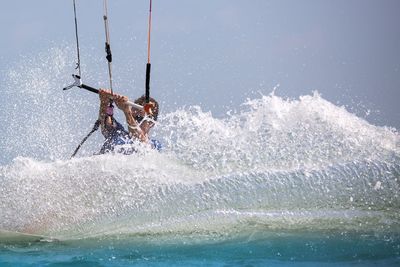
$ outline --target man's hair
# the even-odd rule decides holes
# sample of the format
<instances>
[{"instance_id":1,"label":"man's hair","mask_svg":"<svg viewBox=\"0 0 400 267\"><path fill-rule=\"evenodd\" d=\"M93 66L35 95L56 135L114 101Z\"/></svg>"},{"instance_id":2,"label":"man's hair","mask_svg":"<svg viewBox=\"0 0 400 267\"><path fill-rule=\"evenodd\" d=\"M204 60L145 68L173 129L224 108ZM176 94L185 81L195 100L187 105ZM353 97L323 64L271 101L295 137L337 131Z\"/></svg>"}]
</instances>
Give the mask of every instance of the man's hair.
<instances>
[{"instance_id":1,"label":"man's hair","mask_svg":"<svg viewBox=\"0 0 400 267\"><path fill-rule=\"evenodd\" d=\"M156 121L157 121L159 110L159 105L157 101L154 98L150 97L148 101L154 103L154 108L153 106L152 111L153 115L151 117ZM146 104L146 97L143 95L135 100L134 103L144 106L142 105Z\"/></svg>"}]
</instances>

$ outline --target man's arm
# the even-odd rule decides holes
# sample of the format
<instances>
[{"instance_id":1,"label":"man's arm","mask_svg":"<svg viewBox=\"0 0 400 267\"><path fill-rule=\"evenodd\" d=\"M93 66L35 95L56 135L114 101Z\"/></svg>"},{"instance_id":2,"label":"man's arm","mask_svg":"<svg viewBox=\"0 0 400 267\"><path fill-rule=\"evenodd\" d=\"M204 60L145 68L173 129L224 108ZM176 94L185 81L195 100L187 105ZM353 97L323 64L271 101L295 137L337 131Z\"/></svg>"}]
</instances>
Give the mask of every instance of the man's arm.
<instances>
[{"instance_id":1,"label":"man's arm","mask_svg":"<svg viewBox=\"0 0 400 267\"><path fill-rule=\"evenodd\" d=\"M107 113L107 109L109 105L110 101L111 93L107 90L100 89L99 92L100 102L99 113L99 117L101 129L102 134L106 137L108 135L108 131L106 126L106 122L110 127L112 125L112 121L111 118L106 121Z\"/></svg>"},{"instance_id":2,"label":"man's arm","mask_svg":"<svg viewBox=\"0 0 400 267\"><path fill-rule=\"evenodd\" d=\"M128 100L127 96L115 95L114 98L115 104L116 102L117 107L123 111L128 125L128 129L131 135L136 138L143 142L147 142L147 137L139 126L137 122L134 118L133 113L131 107L127 104Z\"/></svg>"}]
</instances>

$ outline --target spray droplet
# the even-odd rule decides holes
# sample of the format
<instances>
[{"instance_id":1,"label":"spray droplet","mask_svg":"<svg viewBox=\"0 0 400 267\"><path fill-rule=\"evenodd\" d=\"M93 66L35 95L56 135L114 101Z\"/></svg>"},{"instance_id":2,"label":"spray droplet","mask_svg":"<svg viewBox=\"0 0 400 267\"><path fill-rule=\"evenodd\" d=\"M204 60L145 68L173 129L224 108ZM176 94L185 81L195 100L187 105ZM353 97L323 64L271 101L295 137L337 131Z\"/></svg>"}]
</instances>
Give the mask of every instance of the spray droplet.
<instances>
[{"instance_id":1,"label":"spray droplet","mask_svg":"<svg viewBox=\"0 0 400 267\"><path fill-rule=\"evenodd\" d=\"M378 190L381 189L381 182L379 181L377 181L374 187L374 190Z\"/></svg>"}]
</instances>

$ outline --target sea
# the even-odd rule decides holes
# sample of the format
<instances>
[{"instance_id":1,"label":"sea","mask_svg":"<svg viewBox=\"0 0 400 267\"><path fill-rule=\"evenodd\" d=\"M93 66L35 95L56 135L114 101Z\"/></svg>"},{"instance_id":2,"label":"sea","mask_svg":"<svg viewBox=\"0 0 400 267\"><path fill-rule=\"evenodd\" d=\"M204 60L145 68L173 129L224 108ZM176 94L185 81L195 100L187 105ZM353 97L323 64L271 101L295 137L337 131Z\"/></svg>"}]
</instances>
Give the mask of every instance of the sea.
<instances>
[{"instance_id":1,"label":"sea","mask_svg":"<svg viewBox=\"0 0 400 267\"><path fill-rule=\"evenodd\" d=\"M1 118L5 138L0 141L3 162L0 168L0 266L400 266L400 135L395 128L374 125L344 107L331 103L316 92L293 99L284 98L273 93L245 100L238 108L218 117L198 106L185 106L162 114L153 135L164 144L160 153L137 143L137 153L130 155L92 155L101 137L99 133L84 145L77 157L70 159L70 154L86 133L76 130L83 127L89 132L91 128L86 117L80 117L81 112L66 114L65 110L75 110L89 103L88 99L72 97L72 93L52 93L60 82L66 62L57 50L52 56L51 79L36 78L49 67L33 68L28 65L10 70L4 96L10 98L18 93L24 93L24 99L4 104L3 110L8 116ZM78 91L82 96L89 93Z\"/></svg>"}]
</instances>

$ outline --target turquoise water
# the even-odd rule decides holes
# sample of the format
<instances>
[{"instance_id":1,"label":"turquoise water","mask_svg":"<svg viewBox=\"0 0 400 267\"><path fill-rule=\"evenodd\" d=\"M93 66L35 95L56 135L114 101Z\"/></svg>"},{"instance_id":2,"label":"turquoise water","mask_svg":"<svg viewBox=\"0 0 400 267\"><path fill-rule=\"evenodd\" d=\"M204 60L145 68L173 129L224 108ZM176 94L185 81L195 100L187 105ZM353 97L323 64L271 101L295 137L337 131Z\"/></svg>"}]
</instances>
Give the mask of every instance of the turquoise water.
<instances>
[{"instance_id":1,"label":"turquoise water","mask_svg":"<svg viewBox=\"0 0 400 267\"><path fill-rule=\"evenodd\" d=\"M133 237L121 239L103 239L63 242L40 242L2 245L0 251L0 266L143 266L285 266L400 266L400 235L386 235L378 236L374 234L360 233L314 232L252 232L251 235L221 240L195 241L190 239L177 241L168 240L167 236L162 238L148 237Z\"/></svg>"}]
</instances>

